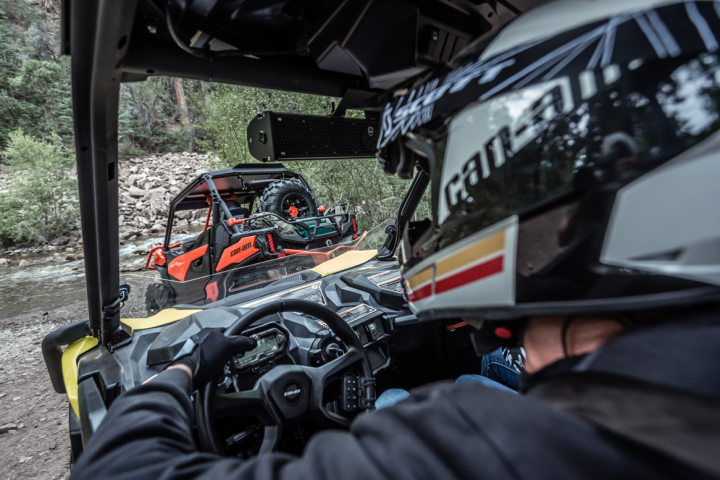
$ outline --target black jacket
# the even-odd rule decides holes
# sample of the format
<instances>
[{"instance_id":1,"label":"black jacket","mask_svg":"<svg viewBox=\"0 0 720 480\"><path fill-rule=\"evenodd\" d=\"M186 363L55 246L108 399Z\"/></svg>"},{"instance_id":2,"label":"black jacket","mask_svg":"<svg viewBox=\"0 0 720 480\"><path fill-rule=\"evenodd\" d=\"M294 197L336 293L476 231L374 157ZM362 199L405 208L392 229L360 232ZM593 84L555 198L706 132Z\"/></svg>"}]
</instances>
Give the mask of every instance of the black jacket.
<instances>
[{"instance_id":1,"label":"black jacket","mask_svg":"<svg viewBox=\"0 0 720 480\"><path fill-rule=\"evenodd\" d=\"M703 402L720 400L720 322L717 315L704 313L684 323L672 323L625 334L596 353L555 364L529 379L527 395L513 395L475 383L446 386L414 395L395 406L357 418L349 432L329 431L314 435L301 457L278 453L243 461L199 452L192 438L193 411L188 375L178 370L163 372L154 381L125 393L115 401L72 473L73 480L86 479L291 479L326 480L377 479L466 479L693 478L713 478L712 451L719 453L719 432L710 427L702 439L706 444L698 460L691 449L673 446L676 423L665 423L637 408L626 411L624 394L606 393L608 380L617 379L609 385L641 386L640 398L631 394L629 403L650 402L668 392L682 396L674 406L683 411L683 398ZM671 440L654 443L645 426L660 423L659 437ZM683 434L692 437L698 418L693 418ZM575 390L567 379L579 380L584 387ZM640 434L631 427L638 425Z\"/></svg>"}]
</instances>

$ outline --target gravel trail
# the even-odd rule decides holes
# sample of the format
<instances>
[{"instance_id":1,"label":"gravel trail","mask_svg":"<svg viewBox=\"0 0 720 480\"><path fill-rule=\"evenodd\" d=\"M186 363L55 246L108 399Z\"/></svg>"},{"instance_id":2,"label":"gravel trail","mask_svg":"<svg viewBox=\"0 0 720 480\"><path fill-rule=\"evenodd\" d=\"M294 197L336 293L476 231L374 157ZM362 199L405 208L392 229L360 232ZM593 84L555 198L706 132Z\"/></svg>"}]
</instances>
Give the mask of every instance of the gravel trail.
<instances>
[{"instance_id":1,"label":"gravel trail","mask_svg":"<svg viewBox=\"0 0 720 480\"><path fill-rule=\"evenodd\" d=\"M87 317L87 302L76 302L50 311L38 311L0 320L0 471L7 480L24 479L41 479L56 480L69 478L70 446L68 424L69 403L65 394L56 393L51 384L41 352L41 341L46 334L59 327ZM144 296L144 285L140 282L134 285L131 297L122 310L122 316L126 318L145 317Z\"/></svg>"}]
</instances>

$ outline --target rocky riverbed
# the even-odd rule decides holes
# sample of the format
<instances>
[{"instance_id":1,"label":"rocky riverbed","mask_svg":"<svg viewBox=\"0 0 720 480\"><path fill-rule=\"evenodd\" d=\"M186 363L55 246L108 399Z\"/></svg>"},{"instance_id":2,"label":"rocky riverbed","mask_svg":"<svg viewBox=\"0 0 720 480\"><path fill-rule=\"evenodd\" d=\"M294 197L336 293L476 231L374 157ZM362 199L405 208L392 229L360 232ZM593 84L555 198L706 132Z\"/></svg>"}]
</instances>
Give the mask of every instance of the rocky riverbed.
<instances>
[{"instance_id":1,"label":"rocky riverbed","mask_svg":"<svg viewBox=\"0 0 720 480\"><path fill-rule=\"evenodd\" d=\"M119 190L119 219L121 244L132 242L138 238L164 232L167 224L167 214L170 200L198 176L210 169L210 161L206 155L185 152L180 154L173 153L120 160L118 168ZM74 260L82 257L82 239L78 221L75 230L67 235L30 247L12 247L8 249L0 248L0 267L8 265L27 265L30 261L28 257L49 253L54 255L56 261ZM201 211L192 212L185 211L175 213L174 229L178 231L191 230L201 227L205 219L205 212ZM0 190L14 179L11 174L0 174ZM75 178L77 173L70 169L68 176Z\"/></svg>"}]
</instances>

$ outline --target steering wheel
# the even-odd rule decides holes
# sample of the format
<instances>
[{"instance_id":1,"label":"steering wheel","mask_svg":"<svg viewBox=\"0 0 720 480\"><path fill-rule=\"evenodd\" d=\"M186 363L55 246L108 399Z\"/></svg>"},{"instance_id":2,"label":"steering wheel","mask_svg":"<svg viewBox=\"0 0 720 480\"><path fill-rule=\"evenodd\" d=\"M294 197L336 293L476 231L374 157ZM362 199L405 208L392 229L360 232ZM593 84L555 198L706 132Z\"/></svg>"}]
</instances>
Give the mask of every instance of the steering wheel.
<instances>
[{"instance_id":1,"label":"steering wheel","mask_svg":"<svg viewBox=\"0 0 720 480\"><path fill-rule=\"evenodd\" d=\"M266 454L277 449L283 428L302 420L310 420L331 428L347 429L350 423L348 419L327 410L323 404L323 393L326 385L360 363L364 378L373 378L369 361L360 341L350 326L338 315L324 306L304 300L282 300L254 308L224 331L225 336L239 335L256 321L273 314L284 312L298 312L310 315L325 322L331 330L344 342L348 349L344 355L318 367L309 367L297 365L278 365L263 375L252 390L225 394L217 393L215 383L211 382L198 391L196 413L199 439L203 450L223 455L225 451L224 443L218 436L215 426L215 416L256 415L263 425L265 434L258 455ZM372 394L371 386L366 386L361 393L365 399Z\"/></svg>"}]
</instances>

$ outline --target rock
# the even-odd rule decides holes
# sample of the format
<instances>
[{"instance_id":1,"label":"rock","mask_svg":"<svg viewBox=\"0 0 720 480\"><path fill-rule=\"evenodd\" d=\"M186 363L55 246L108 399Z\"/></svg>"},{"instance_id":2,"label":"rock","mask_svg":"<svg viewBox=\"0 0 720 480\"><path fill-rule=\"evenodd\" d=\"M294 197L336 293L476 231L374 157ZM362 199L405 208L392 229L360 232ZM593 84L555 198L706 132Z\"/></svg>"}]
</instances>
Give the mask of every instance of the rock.
<instances>
[{"instance_id":1,"label":"rock","mask_svg":"<svg viewBox=\"0 0 720 480\"><path fill-rule=\"evenodd\" d=\"M66 247L65 252L71 253L74 252L74 248L69 248L71 247L67 248Z\"/></svg>"},{"instance_id":2,"label":"rock","mask_svg":"<svg viewBox=\"0 0 720 480\"><path fill-rule=\"evenodd\" d=\"M147 178L148 182L152 182L153 183L157 186L159 187L165 184L166 182L167 181L157 176L152 176Z\"/></svg>"},{"instance_id":3,"label":"rock","mask_svg":"<svg viewBox=\"0 0 720 480\"><path fill-rule=\"evenodd\" d=\"M13 401L17 401L21 400L21 397L17 396L19 397L15 397L14 396Z\"/></svg>"},{"instance_id":4,"label":"rock","mask_svg":"<svg viewBox=\"0 0 720 480\"><path fill-rule=\"evenodd\" d=\"M34 457L30 456L28 457L22 457L19 459L19 463L25 463L30 461Z\"/></svg>"},{"instance_id":5,"label":"rock","mask_svg":"<svg viewBox=\"0 0 720 480\"><path fill-rule=\"evenodd\" d=\"M75 261L77 258L71 255L69 255L64 259L67 261Z\"/></svg>"},{"instance_id":6,"label":"rock","mask_svg":"<svg viewBox=\"0 0 720 480\"><path fill-rule=\"evenodd\" d=\"M151 199L160 198L164 197L165 193L166 193L164 188L160 187L159 188L155 188L147 191L148 192L145 192Z\"/></svg>"},{"instance_id":7,"label":"rock","mask_svg":"<svg viewBox=\"0 0 720 480\"><path fill-rule=\"evenodd\" d=\"M118 225L121 226L122 226L125 218L123 215L120 215L118 218Z\"/></svg>"},{"instance_id":8,"label":"rock","mask_svg":"<svg viewBox=\"0 0 720 480\"><path fill-rule=\"evenodd\" d=\"M56 246L63 245L69 242L71 240L67 237L65 236L61 236L56 238L51 241L51 245Z\"/></svg>"},{"instance_id":9,"label":"rock","mask_svg":"<svg viewBox=\"0 0 720 480\"><path fill-rule=\"evenodd\" d=\"M15 424L9 423L8 424L1 426L0 427L0 434L3 434L8 432L11 430L17 430L18 428L19 427Z\"/></svg>"},{"instance_id":10,"label":"rock","mask_svg":"<svg viewBox=\"0 0 720 480\"><path fill-rule=\"evenodd\" d=\"M53 443L47 447L49 448L47 449L51 450L55 450L57 446L57 444L55 443Z\"/></svg>"},{"instance_id":11,"label":"rock","mask_svg":"<svg viewBox=\"0 0 720 480\"><path fill-rule=\"evenodd\" d=\"M158 233L163 231L164 229L164 227L162 225L156 224L150 228L151 233Z\"/></svg>"},{"instance_id":12,"label":"rock","mask_svg":"<svg viewBox=\"0 0 720 480\"><path fill-rule=\"evenodd\" d=\"M0 266L4 266L9 264L9 260L6 258L0 258Z\"/></svg>"},{"instance_id":13,"label":"rock","mask_svg":"<svg viewBox=\"0 0 720 480\"><path fill-rule=\"evenodd\" d=\"M143 197L148 193L144 190L140 189L136 187L129 187L128 192L131 196L136 197Z\"/></svg>"},{"instance_id":14,"label":"rock","mask_svg":"<svg viewBox=\"0 0 720 480\"><path fill-rule=\"evenodd\" d=\"M192 211L190 210L183 210L179 211L176 211L174 217L178 219L188 219L192 217Z\"/></svg>"},{"instance_id":15,"label":"rock","mask_svg":"<svg viewBox=\"0 0 720 480\"><path fill-rule=\"evenodd\" d=\"M23 260L25 259L21 260L20 259L19 266L23 266L28 264L31 263L27 260Z\"/></svg>"},{"instance_id":16,"label":"rock","mask_svg":"<svg viewBox=\"0 0 720 480\"><path fill-rule=\"evenodd\" d=\"M164 201L161 199L158 198L151 200L150 205L151 212L155 214L164 215L167 213L167 208Z\"/></svg>"},{"instance_id":17,"label":"rock","mask_svg":"<svg viewBox=\"0 0 720 480\"><path fill-rule=\"evenodd\" d=\"M130 173L134 173L133 174L138 172L138 167L133 165L129 169Z\"/></svg>"},{"instance_id":18,"label":"rock","mask_svg":"<svg viewBox=\"0 0 720 480\"><path fill-rule=\"evenodd\" d=\"M181 219L183 220L179 220L176 224L177 227L181 227L180 228L189 226L189 221L186 219Z\"/></svg>"}]
</instances>

